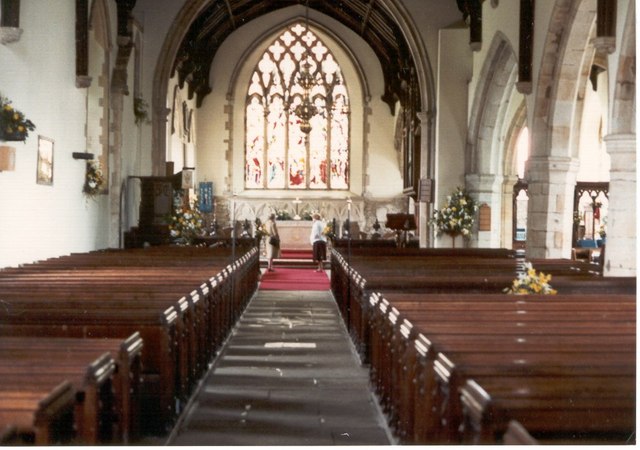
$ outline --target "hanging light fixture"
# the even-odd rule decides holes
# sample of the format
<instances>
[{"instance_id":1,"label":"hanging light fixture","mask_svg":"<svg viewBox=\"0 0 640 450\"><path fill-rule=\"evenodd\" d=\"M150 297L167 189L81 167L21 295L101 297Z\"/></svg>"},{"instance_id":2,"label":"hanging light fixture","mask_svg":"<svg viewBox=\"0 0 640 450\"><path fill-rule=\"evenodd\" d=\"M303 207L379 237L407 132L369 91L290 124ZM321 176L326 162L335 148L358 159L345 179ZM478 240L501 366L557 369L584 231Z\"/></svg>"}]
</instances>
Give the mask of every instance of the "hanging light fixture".
<instances>
[{"instance_id":1,"label":"hanging light fixture","mask_svg":"<svg viewBox=\"0 0 640 450\"><path fill-rule=\"evenodd\" d=\"M297 81L303 90L303 97L301 103L297 105L294 111L296 115L300 120L300 128L303 133L308 134L312 128L310 121L318 112L317 108L314 104L311 98L311 90L315 84L315 79L310 70L311 66L307 49L305 48L304 54L301 59L300 70L298 74ZM309 31L308 21L309 22L308 16L309 8L306 0L305 23L305 28L304 35Z\"/></svg>"}]
</instances>

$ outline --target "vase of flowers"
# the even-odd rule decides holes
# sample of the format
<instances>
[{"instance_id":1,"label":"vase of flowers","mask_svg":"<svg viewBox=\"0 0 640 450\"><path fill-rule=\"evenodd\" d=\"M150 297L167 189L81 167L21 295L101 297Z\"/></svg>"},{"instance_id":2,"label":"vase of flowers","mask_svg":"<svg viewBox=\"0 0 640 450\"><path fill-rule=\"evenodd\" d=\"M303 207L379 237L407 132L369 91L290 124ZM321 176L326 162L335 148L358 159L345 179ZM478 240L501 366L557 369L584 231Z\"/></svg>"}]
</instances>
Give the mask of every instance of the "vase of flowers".
<instances>
[{"instance_id":1,"label":"vase of flowers","mask_svg":"<svg viewBox=\"0 0 640 450\"><path fill-rule=\"evenodd\" d=\"M17 110L12 106L12 102L0 94L0 141L25 141L28 135L28 132L34 130L35 126L32 121L28 120L22 112Z\"/></svg>"},{"instance_id":2,"label":"vase of flowers","mask_svg":"<svg viewBox=\"0 0 640 450\"><path fill-rule=\"evenodd\" d=\"M326 223L326 224L323 229L322 233L328 240L332 242L335 238L335 230L334 228L335 220L330 221Z\"/></svg>"},{"instance_id":3,"label":"vase of flowers","mask_svg":"<svg viewBox=\"0 0 640 450\"><path fill-rule=\"evenodd\" d=\"M442 208L434 211L431 222L436 228L437 235L447 234L452 238L452 244L455 249L455 240L458 236L469 237L475 221L475 216L478 209L477 203L472 199L464 189L458 187L452 194L448 196L445 203Z\"/></svg>"},{"instance_id":4,"label":"vase of flowers","mask_svg":"<svg viewBox=\"0 0 640 450\"><path fill-rule=\"evenodd\" d=\"M102 171L99 161L93 160L87 162L86 168L85 181L83 191L88 197L93 197L99 194L102 190L106 182L106 180Z\"/></svg>"},{"instance_id":5,"label":"vase of flowers","mask_svg":"<svg viewBox=\"0 0 640 450\"><path fill-rule=\"evenodd\" d=\"M286 210L283 210L275 209L276 220L292 220L293 218L290 213Z\"/></svg>"},{"instance_id":6,"label":"vase of flowers","mask_svg":"<svg viewBox=\"0 0 640 450\"><path fill-rule=\"evenodd\" d=\"M195 238L204 235L204 219L198 207L198 202L194 199L186 204L182 204L180 196L180 201L174 202L174 213L171 217L169 228L171 237L176 244L181 245L192 245Z\"/></svg>"},{"instance_id":7,"label":"vase of flowers","mask_svg":"<svg viewBox=\"0 0 640 450\"><path fill-rule=\"evenodd\" d=\"M524 272L519 274L517 278L513 280L512 285L504 290L505 293L517 295L535 294L548 295L553 295L558 292L550 286L549 282L552 276L537 271L533 268L531 262L524 263Z\"/></svg>"},{"instance_id":8,"label":"vase of flowers","mask_svg":"<svg viewBox=\"0 0 640 450\"><path fill-rule=\"evenodd\" d=\"M254 235L257 245L260 246L262 239L268 234L266 230L266 225L261 222L260 218L256 218L254 222L254 227L255 231Z\"/></svg>"}]
</instances>

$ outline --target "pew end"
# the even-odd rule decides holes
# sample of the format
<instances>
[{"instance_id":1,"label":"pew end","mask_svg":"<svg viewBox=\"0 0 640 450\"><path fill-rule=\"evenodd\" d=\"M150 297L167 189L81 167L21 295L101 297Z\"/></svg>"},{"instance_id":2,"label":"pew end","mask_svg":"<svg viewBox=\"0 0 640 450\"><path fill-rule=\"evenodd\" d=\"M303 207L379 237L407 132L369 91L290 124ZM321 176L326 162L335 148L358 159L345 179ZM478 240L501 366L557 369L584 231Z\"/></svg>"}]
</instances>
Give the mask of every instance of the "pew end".
<instances>
[{"instance_id":1,"label":"pew end","mask_svg":"<svg viewBox=\"0 0 640 450\"><path fill-rule=\"evenodd\" d=\"M507 429L502 439L502 443L505 445L538 445L540 444L536 439L532 437L521 423L516 420L510 420L507 426Z\"/></svg>"},{"instance_id":2,"label":"pew end","mask_svg":"<svg viewBox=\"0 0 640 450\"><path fill-rule=\"evenodd\" d=\"M462 419L461 430L462 442L465 444L496 444L495 435L492 426L496 419L490 416L493 416L491 396L474 380L467 380L460 392L460 400L462 407Z\"/></svg>"}]
</instances>

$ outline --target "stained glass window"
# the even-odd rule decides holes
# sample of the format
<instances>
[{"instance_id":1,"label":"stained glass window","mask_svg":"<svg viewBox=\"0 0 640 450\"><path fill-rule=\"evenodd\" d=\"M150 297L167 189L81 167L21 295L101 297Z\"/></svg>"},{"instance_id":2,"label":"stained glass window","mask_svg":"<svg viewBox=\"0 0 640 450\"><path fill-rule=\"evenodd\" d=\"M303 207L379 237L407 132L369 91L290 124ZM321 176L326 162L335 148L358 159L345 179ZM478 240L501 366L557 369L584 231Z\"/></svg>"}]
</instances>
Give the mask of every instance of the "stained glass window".
<instances>
[{"instance_id":1,"label":"stained glass window","mask_svg":"<svg viewBox=\"0 0 640 450\"><path fill-rule=\"evenodd\" d=\"M249 189L349 189L349 98L340 67L329 50L316 35L302 24L298 23L288 28L269 46L254 69L248 91L246 108L245 186ZM306 101L313 104L315 113L308 121L311 128L307 134L300 128L305 119L300 107ZM303 79L305 72L310 75L312 82L306 88Z\"/></svg>"}]
</instances>

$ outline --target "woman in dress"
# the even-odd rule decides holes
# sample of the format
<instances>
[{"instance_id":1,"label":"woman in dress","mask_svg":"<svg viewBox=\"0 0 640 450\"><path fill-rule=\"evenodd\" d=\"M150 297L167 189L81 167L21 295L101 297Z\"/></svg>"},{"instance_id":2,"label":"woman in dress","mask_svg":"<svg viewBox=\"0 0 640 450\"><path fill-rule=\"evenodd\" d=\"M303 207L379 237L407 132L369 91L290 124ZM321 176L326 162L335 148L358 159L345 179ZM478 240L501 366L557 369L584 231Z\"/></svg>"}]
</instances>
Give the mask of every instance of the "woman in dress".
<instances>
[{"instance_id":1,"label":"woman in dress","mask_svg":"<svg viewBox=\"0 0 640 450\"><path fill-rule=\"evenodd\" d=\"M311 228L310 241L313 247L313 260L317 265L316 271L321 272L324 267L324 262L326 259L326 238L323 233L325 225L319 214L316 213L312 215L313 223Z\"/></svg>"},{"instance_id":2,"label":"woman in dress","mask_svg":"<svg viewBox=\"0 0 640 450\"><path fill-rule=\"evenodd\" d=\"M271 238L275 237L279 240L279 235L276 224L275 220L276 216L273 212L268 218L265 224L265 229L267 238L266 241L266 255L268 262L268 271L274 271L273 266L273 258L280 258L280 245L275 245L271 243Z\"/></svg>"}]
</instances>

